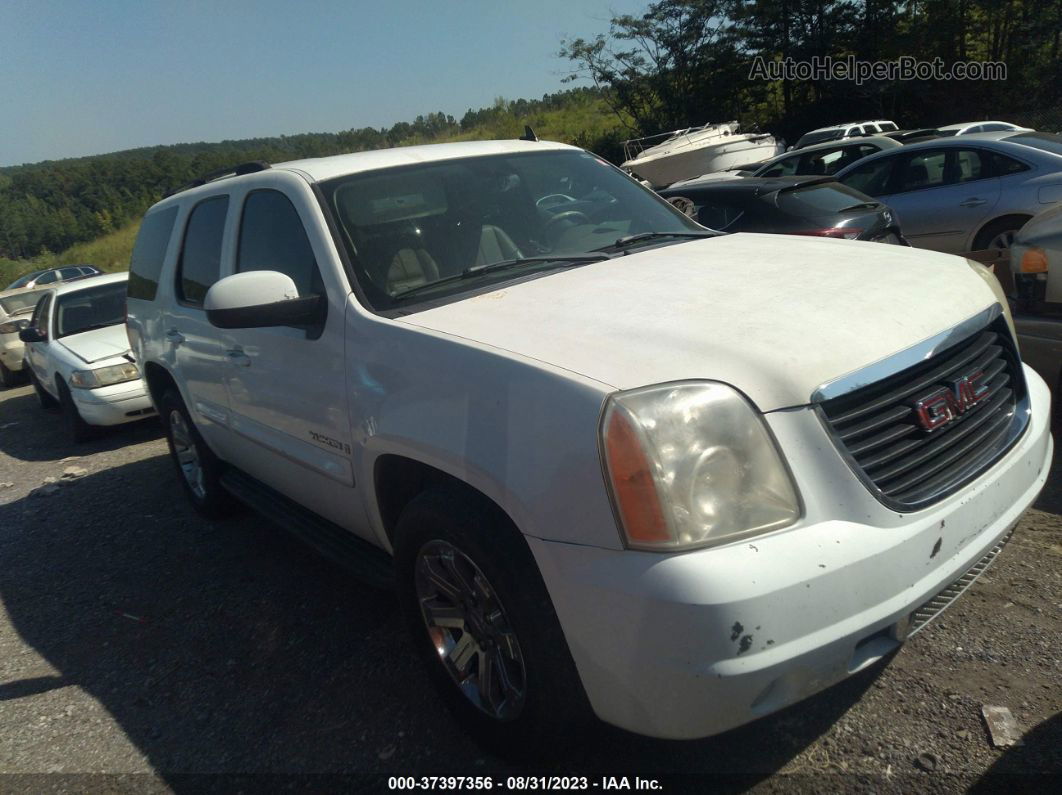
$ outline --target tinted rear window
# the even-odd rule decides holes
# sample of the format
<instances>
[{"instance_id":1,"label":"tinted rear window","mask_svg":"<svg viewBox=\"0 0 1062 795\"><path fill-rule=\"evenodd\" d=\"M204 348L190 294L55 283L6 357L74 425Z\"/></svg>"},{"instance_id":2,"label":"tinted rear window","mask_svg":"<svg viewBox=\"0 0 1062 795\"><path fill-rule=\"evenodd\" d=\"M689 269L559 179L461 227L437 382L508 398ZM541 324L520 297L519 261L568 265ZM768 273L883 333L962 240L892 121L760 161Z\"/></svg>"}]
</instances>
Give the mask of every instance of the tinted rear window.
<instances>
[{"instance_id":1,"label":"tinted rear window","mask_svg":"<svg viewBox=\"0 0 1062 795\"><path fill-rule=\"evenodd\" d=\"M1057 155L1062 155L1062 136L1053 133L1037 132L1023 133L1008 137L1003 140L1028 146Z\"/></svg>"},{"instance_id":2,"label":"tinted rear window","mask_svg":"<svg viewBox=\"0 0 1062 795\"><path fill-rule=\"evenodd\" d=\"M177 206L147 214L141 225L131 258L128 292L129 297L144 300L154 300L157 290L159 277L177 213Z\"/></svg>"},{"instance_id":3,"label":"tinted rear window","mask_svg":"<svg viewBox=\"0 0 1062 795\"><path fill-rule=\"evenodd\" d=\"M790 214L808 217L830 214L868 202L868 197L839 183L829 183L782 191L778 196L777 201L779 208Z\"/></svg>"}]
</instances>

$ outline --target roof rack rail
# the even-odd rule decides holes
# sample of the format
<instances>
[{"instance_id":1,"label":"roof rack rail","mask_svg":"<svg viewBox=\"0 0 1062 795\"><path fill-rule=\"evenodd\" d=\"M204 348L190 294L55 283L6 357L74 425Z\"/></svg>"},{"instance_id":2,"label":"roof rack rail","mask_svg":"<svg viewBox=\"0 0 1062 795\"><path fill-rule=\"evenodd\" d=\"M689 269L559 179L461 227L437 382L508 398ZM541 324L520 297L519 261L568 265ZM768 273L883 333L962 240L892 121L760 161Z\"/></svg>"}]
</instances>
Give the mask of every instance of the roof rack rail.
<instances>
[{"instance_id":1,"label":"roof rack rail","mask_svg":"<svg viewBox=\"0 0 1062 795\"><path fill-rule=\"evenodd\" d=\"M201 186L218 179L233 176L239 176L263 171L272 168L268 162L260 160L247 162L210 172L182 186L164 193L163 198L167 198L185 190Z\"/></svg>"}]
</instances>

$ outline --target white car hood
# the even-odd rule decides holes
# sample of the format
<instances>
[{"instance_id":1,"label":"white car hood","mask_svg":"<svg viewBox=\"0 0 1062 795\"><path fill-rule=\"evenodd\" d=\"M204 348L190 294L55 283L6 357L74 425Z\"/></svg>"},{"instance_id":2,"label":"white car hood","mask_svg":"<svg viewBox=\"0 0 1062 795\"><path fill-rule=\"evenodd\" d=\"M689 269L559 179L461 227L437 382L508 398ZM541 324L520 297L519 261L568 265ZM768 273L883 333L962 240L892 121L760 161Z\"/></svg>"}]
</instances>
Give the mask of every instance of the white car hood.
<instances>
[{"instance_id":1,"label":"white car hood","mask_svg":"<svg viewBox=\"0 0 1062 795\"><path fill-rule=\"evenodd\" d=\"M64 337L58 338L58 343L62 345L83 361L89 364L109 358L121 356L130 350L129 343L124 324L117 324Z\"/></svg>"},{"instance_id":2,"label":"white car hood","mask_svg":"<svg viewBox=\"0 0 1062 795\"><path fill-rule=\"evenodd\" d=\"M582 375L618 389L685 379L710 379L726 382L745 392L762 411L807 404L816 387L896 353L964 321L995 302L991 289L960 257L886 244L760 234L736 234L659 248L554 274L400 318L404 322L514 352Z\"/></svg>"}]
</instances>

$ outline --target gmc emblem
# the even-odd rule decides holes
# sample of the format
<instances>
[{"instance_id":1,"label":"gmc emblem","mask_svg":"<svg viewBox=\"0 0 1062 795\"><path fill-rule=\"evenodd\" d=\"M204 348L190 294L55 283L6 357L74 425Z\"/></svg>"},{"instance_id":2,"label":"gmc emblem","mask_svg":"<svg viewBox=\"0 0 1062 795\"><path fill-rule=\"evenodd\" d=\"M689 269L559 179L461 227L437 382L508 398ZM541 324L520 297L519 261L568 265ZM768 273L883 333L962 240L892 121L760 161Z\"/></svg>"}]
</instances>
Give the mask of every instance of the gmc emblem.
<instances>
[{"instance_id":1,"label":"gmc emblem","mask_svg":"<svg viewBox=\"0 0 1062 795\"><path fill-rule=\"evenodd\" d=\"M954 420L985 398L989 391L988 385L975 383L984 376L983 370L977 370L952 381L951 388L941 387L917 400L913 407L919 422L925 429L931 431Z\"/></svg>"}]
</instances>

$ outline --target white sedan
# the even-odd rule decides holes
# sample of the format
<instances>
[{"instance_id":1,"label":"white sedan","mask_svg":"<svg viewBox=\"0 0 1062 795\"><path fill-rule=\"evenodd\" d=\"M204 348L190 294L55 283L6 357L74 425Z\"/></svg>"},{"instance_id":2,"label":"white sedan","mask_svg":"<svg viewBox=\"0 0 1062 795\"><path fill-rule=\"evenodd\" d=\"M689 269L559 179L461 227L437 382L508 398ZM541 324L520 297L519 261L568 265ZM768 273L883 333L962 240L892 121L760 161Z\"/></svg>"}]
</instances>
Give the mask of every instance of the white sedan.
<instances>
[{"instance_id":1,"label":"white sedan","mask_svg":"<svg viewBox=\"0 0 1062 795\"><path fill-rule=\"evenodd\" d=\"M38 302L28 327L19 332L24 343L26 370L43 407L61 406L68 430L76 443L93 437L94 426L109 426L137 420L155 412L138 368L130 356L125 327L126 287L128 273L121 273L83 279L48 290Z\"/></svg>"}]
</instances>

